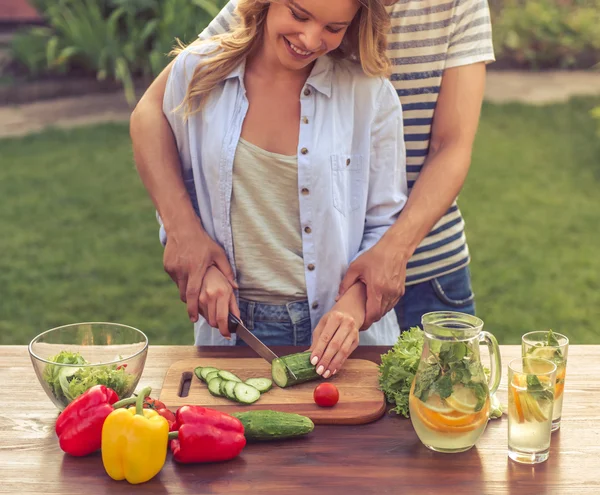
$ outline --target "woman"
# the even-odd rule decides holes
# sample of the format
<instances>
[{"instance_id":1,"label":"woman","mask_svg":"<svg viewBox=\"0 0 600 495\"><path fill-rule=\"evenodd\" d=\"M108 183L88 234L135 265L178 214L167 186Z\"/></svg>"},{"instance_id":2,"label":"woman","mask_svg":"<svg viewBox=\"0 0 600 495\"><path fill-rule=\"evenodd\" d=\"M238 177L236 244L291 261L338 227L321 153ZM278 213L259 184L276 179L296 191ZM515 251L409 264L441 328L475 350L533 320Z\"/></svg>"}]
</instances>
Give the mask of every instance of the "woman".
<instances>
[{"instance_id":1,"label":"woman","mask_svg":"<svg viewBox=\"0 0 600 495\"><path fill-rule=\"evenodd\" d=\"M395 91L387 79L390 64L385 54L389 19L381 0L288 0L280 2L242 0L237 7L241 23L234 31L179 51L168 81L163 108L174 134L181 160L183 179L194 209L208 235L224 247L236 277L239 292L234 295L229 282L215 266L206 271L199 297L204 317L195 324L196 345L216 345L228 343L227 311L239 314L247 326L266 344L310 346L313 335L330 342L324 355L314 365L325 378L335 373L359 343L358 332L365 318L365 288L359 281L336 302L337 288L350 262L377 242L394 221L405 203L407 192L401 110ZM362 334L362 342L393 345L400 332L392 312ZM161 223L161 240L167 244L166 232ZM221 335L211 329L218 326Z\"/></svg>"}]
</instances>

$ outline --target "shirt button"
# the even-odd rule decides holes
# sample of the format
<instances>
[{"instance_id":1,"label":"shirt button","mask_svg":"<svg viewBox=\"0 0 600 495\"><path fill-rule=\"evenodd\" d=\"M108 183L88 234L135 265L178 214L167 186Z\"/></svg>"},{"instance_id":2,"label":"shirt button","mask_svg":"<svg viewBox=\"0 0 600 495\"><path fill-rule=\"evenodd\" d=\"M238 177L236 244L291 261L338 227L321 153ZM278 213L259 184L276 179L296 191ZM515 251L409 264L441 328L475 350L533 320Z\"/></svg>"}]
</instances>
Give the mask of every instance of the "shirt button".
<instances>
[{"instance_id":1,"label":"shirt button","mask_svg":"<svg viewBox=\"0 0 600 495\"><path fill-rule=\"evenodd\" d=\"M308 153L308 149L306 148L302 148L301 150L301 154L306 155Z\"/></svg>"},{"instance_id":2,"label":"shirt button","mask_svg":"<svg viewBox=\"0 0 600 495\"><path fill-rule=\"evenodd\" d=\"M309 189L307 188L303 188L302 187L301 192L304 195L308 195L309 193Z\"/></svg>"},{"instance_id":3,"label":"shirt button","mask_svg":"<svg viewBox=\"0 0 600 495\"><path fill-rule=\"evenodd\" d=\"M309 271L314 271L315 267L315 265L313 264L309 264L307 267Z\"/></svg>"},{"instance_id":4,"label":"shirt button","mask_svg":"<svg viewBox=\"0 0 600 495\"><path fill-rule=\"evenodd\" d=\"M307 124L309 123L309 121L307 117L305 116L303 117L302 118L302 123Z\"/></svg>"},{"instance_id":5,"label":"shirt button","mask_svg":"<svg viewBox=\"0 0 600 495\"><path fill-rule=\"evenodd\" d=\"M312 231L310 227L308 226L307 225L304 229L305 233L310 234Z\"/></svg>"},{"instance_id":6,"label":"shirt button","mask_svg":"<svg viewBox=\"0 0 600 495\"><path fill-rule=\"evenodd\" d=\"M309 96L311 94L311 90L309 88L305 88L304 90L304 94L305 96Z\"/></svg>"},{"instance_id":7,"label":"shirt button","mask_svg":"<svg viewBox=\"0 0 600 495\"><path fill-rule=\"evenodd\" d=\"M312 309L317 309L319 306L318 302L313 302L312 305Z\"/></svg>"},{"instance_id":8,"label":"shirt button","mask_svg":"<svg viewBox=\"0 0 600 495\"><path fill-rule=\"evenodd\" d=\"M346 161L346 166L350 165L351 161L351 160L349 157Z\"/></svg>"}]
</instances>

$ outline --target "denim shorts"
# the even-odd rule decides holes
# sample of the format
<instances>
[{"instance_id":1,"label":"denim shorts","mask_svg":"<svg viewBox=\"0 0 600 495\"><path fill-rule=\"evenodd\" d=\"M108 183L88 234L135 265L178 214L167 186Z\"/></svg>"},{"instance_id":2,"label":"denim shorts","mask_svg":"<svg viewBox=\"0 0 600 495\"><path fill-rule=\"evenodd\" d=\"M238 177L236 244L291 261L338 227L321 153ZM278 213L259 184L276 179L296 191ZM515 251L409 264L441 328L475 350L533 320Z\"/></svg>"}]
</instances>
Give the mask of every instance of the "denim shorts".
<instances>
[{"instance_id":1,"label":"denim shorts","mask_svg":"<svg viewBox=\"0 0 600 495\"><path fill-rule=\"evenodd\" d=\"M475 303L471 283L469 267L467 266L453 272L418 284L406 286L405 293L396 306L395 310L401 331L406 330L414 326L421 326L421 318L423 314L434 311L455 311L475 315Z\"/></svg>"},{"instance_id":2,"label":"denim shorts","mask_svg":"<svg viewBox=\"0 0 600 495\"><path fill-rule=\"evenodd\" d=\"M267 346L288 345L310 347L312 339L312 331L309 307L308 301L296 301L281 305L275 305L256 302L239 299L239 306L241 318L247 328ZM235 345L248 345L238 338Z\"/></svg>"}]
</instances>

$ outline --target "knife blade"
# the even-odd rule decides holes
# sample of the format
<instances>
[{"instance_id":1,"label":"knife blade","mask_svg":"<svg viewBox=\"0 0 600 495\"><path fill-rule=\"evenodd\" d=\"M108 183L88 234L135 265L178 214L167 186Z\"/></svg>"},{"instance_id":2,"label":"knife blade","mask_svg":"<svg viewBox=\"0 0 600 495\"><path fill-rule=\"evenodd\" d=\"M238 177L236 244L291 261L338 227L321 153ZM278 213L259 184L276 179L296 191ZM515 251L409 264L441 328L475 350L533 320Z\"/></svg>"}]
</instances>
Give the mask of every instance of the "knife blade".
<instances>
[{"instance_id":1,"label":"knife blade","mask_svg":"<svg viewBox=\"0 0 600 495\"><path fill-rule=\"evenodd\" d=\"M231 313L229 313L229 329L231 333L235 333L250 347L261 357L270 363L279 357L257 337L247 329L241 320ZM298 379L290 368L286 365L289 372L294 379Z\"/></svg>"}]
</instances>

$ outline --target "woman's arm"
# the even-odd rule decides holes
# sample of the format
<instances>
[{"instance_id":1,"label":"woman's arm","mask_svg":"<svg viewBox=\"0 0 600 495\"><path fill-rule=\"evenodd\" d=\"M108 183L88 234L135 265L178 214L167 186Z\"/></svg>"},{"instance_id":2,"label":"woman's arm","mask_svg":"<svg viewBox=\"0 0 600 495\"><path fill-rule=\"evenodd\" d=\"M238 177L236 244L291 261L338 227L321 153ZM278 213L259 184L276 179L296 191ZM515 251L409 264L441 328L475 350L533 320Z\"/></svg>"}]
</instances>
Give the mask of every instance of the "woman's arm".
<instances>
[{"instance_id":1,"label":"woman's arm","mask_svg":"<svg viewBox=\"0 0 600 495\"><path fill-rule=\"evenodd\" d=\"M199 311L198 299L207 267L216 266L235 287L233 272L222 248L206 234L199 219L194 210L182 178L179 154L171 126L163 111L166 87L174 62L170 63L154 81L143 96L132 113L130 121L130 135L132 140L135 163L140 177L152 200L163 224L167 239L163 260L164 268L178 287L181 300L186 303L190 321L197 322Z\"/></svg>"},{"instance_id":2,"label":"woman's arm","mask_svg":"<svg viewBox=\"0 0 600 495\"><path fill-rule=\"evenodd\" d=\"M311 363L317 366L317 373L327 378L340 370L346 360L359 344L359 330L364 322L366 301L366 289L363 283L357 282L339 299L331 310L322 317L313 333Z\"/></svg>"}]
</instances>

